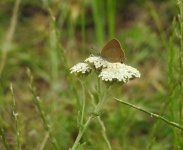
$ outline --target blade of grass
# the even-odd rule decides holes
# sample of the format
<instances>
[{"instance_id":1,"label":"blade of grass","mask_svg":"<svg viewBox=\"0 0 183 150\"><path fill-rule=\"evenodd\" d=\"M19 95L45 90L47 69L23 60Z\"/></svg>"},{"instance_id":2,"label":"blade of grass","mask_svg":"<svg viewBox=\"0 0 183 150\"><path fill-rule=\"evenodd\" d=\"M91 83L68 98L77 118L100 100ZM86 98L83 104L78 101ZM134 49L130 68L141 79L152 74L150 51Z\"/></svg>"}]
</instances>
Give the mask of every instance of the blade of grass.
<instances>
[{"instance_id":1,"label":"blade of grass","mask_svg":"<svg viewBox=\"0 0 183 150\"><path fill-rule=\"evenodd\" d=\"M69 35L69 39L75 41L75 37L76 27L76 23L74 19L73 21L71 17L70 16L69 22L69 26L68 31Z\"/></svg>"},{"instance_id":2,"label":"blade of grass","mask_svg":"<svg viewBox=\"0 0 183 150\"><path fill-rule=\"evenodd\" d=\"M85 16L85 0L83 0L82 6L81 19L81 30L82 44L82 51L84 51L86 44L85 46L86 38L86 34L85 23L86 25Z\"/></svg>"},{"instance_id":3,"label":"blade of grass","mask_svg":"<svg viewBox=\"0 0 183 150\"><path fill-rule=\"evenodd\" d=\"M58 40L57 33L56 20L54 16L51 11L50 9L50 19L51 17L50 25L51 23L50 28L50 47L48 51L50 57L51 67L52 85L52 89L56 89L58 87L54 85L57 85L58 81L59 73L58 74L59 66L58 50Z\"/></svg>"},{"instance_id":4,"label":"blade of grass","mask_svg":"<svg viewBox=\"0 0 183 150\"><path fill-rule=\"evenodd\" d=\"M168 73L169 79L169 85L171 90L172 88L170 87L174 87L175 83L175 77L177 73L177 71L175 71L175 69L177 65L177 61L175 61L175 55L176 51L174 47L175 43L173 43L175 39L175 33L176 28L175 24L175 20L174 19L173 31L174 37L170 40L168 42L168 39L163 29L161 21L160 16L157 12L152 2L151 1L147 1L147 4L150 10L150 12L154 20L158 30L160 34L160 36L163 42L164 47L168 50L169 50L170 57L169 62L169 75ZM180 101L179 104L176 101L175 103L175 99L178 99L179 101L179 97L176 96L181 94L175 94L179 91L178 90L176 86L173 93L170 91L173 94L169 97L166 98L171 100L168 102L170 103L171 117L172 121L177 120L177 116L181 116L182 114L182 105ZM172 127L174 138L174 144L175 148L178 148L180 143L180 135L178 131L173 128ZM148 149L150 149L152 148L152 144L154 140L154 137L151 141ZM179 54L179 65L181 69L181 57ZM179 105L179 115L177 115L177 108ZM157 129L157 127L155 127L155 130L153 130L153 135L152 133L151 136L154 135L154 131L156 131ZM179 86L181 90L181 83L180 82ZM180 72L181 75L180 76L183 74ZM181 80L178 81L182 82ZM181 125L180 121L179 122ZM179 93L181 93L180 91ZM167 107L166 105L165 107ZM179 120L181 120L180 118ZM166 108L165 109L166 111Z\"/></svg>"},{"instance_id":5,"label":"blade of grass","mask_svg":"<svg viewBox=\"0 0 183 150\"><path fill-rule=\"evenodd\" d=\"M169 107L170 109L170 105L172 102L172 96L175 91L177 86L178 86L179 82L175 82L175 72L176 56L175 58L176 49L174 47L174 43L176 36L176 32L174 31L176 26L176 20L174 17L172 25L172 30L173 32L169 40L168 45L169 48L167 49L169 50L168 55L168 68L169 66L168 73L168 79L167 77L169 89L168 95L165 96L165 99L167 99L161 108L161 110L160 115L164 115L164 114ZM150 137L149 141L150 141L148 145L147 146L147 150L151 150L154 142L155 142L155 136L157 132L157 130L160 124L160 120L157 120L155 124L153 125L151 133L149 137ZM175 135L175 132L174 133Z\"/></svg>"},{"instance_id":6,"label":"blade of grass","mask_svg":"<svg viewBox=\"0 0 183 150\"><path fill-rule=\"evenodd\" d=\"M50 5L51 2L49 3L43 0L42 0L43 4L43 5L48 12L50 21L49 20L50 24L50 27L49 42L48 55L50 60L51 68L51 86L54 91L57 91L59 88L58 82L59 74L59 59L60 61L58 53L59 47L59 35L57 29L57 25L56 18L52 10L49 5Z\"/></svg>"},{"instance_id":7,"label":"blade of grass","mask_svg":"<svg viewBox=\"0 0 183 150\"><path fill-rule=\"evenodd\" d=\"M103 7L104 5L99 4L104 2L103 1L95 0L93 0L92 3L92 10L94 22L95 28L96 38L99 44L102 45L104 40L104 29L105 29L104 25L104 21L103 19L105 18L104 13Z\"/></svg>"},{"instance_id":8,"label":"blade of grass","mask_svg":"<svg viewBox=\"0 0 183 150\"><path fill-rule=\"evenodd\" d=\"M16 0L15 3L13 10L13 14L12 15L9 29L6 35L5 40L3 43L2 50L2 54L0 68L0 77L3 71L4 67L5 66L8 53L8 52L11 47L12 42L15 30L17 23L18 13L19 7L21 0Z\"/></svg>"},{"instance_id":9,"label":"blade of grass","mask_svg":"<svg viewBox=\"0 0 183 150\"><path fill-rule=\"evenodd\" d=\"M61 65L62 63L62 70L65 74L66 80L67 78L68 84L70 89L68 90L72 91L73 94L74 92L74 96L76 100L77 106L79 109L80 111L81 105L81 104L78 92L77 91L75 80L73 80L73 78L70 74L70 67L67 56L65 52L63 47L62 46L61 42L59 42L56 43L59 45L57 45L59 50L58 53L61 58L59 62L60 62ZM61 33L60 29L61 31L60 27L58 32L58 27L56 25L55 18L50 7L48 6L50 5L43 0L43 2L45 9L47 9L48 12L51 19L49 19L53 22L54 28L55 31L56 29L56 36L58 42L58 40L59 39L61 39ZM64 19L68 14L68 12L64 12ZM55 82L51 83L54 84L54 83ZM56 66L55 68L57 68Z\"/></svg>"},{"instance_id":10,"label":"blade of grass","mask_svg":"<svg viewBox=\"0 0 183 150\"><path fill-rule=\"evenodd\" d=\"M6 139L4 130L1 124L0 125L0 136L4 145L5 149L8 150L9 150L9 147ZM0 121L1 121L1 120L0 119Z\"/></svg>"},{"instance_id":11,"label":"blade of grass","mask_svg":"<svg viewBox=\"0 0 183 150\"><path fill-rule=\"evenodd\" d=\"M13 101L13 115L15 120L16 128L16 135L17 149L20 150L21 150L20 135L20 131L18 121L18 115L16 103L14 95L13 85L11 83L10 88L11 92Z\"/></svg>"},{"instance_id":12,"label":"blade of grass","mask_svg":"<svg viewBox=\"0 0 183 150\"><path fill-rule=\"evenodd\" d=\"M107 10L108 18L107 16L108 24L108 32L109 36L108 34L109 39L110 39L114 38L115 34L115 19L116 11L115 13L116 7L116 0L107 0Z\"/></svg>"},{"instance_id":13,"label":"blade of grass","mask_svg":"<svg viewBox=\"0 0 183 150\"><path fill-rule=\"evenodd\" d=\"M176 56L175 54L177 53L175 48L176 34L176 25L177 23L175 18L174 17L172 28L172 32L173 30L172 37L171 35L168 45L170 46L168 47L169 53L169 63L168 61L169 68L168 83L170 88L172 88L174 85L174 81L175 83L177 71L175 70L176 64L177 66ZM177 87L175 87L175 89L173 91L171 96L167 97L168 98L170 99L170 105L169 109L170 107L171 119L173 120L177 120L176 117L177 119L176 111L177 113L176 106L178 105L176 101L173 99L177 99L176 95L177 89ZM179 134L173 127L172 132L173 130L173 136L174 137L173 139L174 147L176 150L179 146L180 140L179 141L178 134Z\"/></svg>"},{"instance_id":14,"label":"blade of grass","mask_svg":"<svg viewBox=\"0 0 183 150\"><path fill-rule=\"evenodd\" d=\"M3 113L3 109L5 105L4 101L5 103L4 90L3 92L4 89L2 80L0 80L0 89L1 99L0 103L1 101L0 106L0 139L1 139L4 146L6 150L9 150L9 146L7 141L4 129L4 124Z\"/></svg>"},{"instance_id":15,"label":"blade of grass","mask_svg":"<svg viewBox=\"0 0 183 150\"><path fill-rule=\"evenodd\" d=\"M49 133L47 132L40 146L39 150L44 150L46 143L49 138Z\"/></svg>"},{"instance_id":16,"label":"blade of grass","mask_svg":"<svg viewBox=\"0 0 183 150\"><path fill-rule=\"evenodd\" d=\"M29 84L32 94L33 98L33 100L38 111L43 122L44 127L45 129L49 134L49 138L54 148L54 149L58 150L59 149L58 146L57 142L55 138L52 134L51 128L48 121L47 121L45 113L42 107L40 97L38 97L36 93L36 89L33 84L33 75L32 77L31 72L28 68L27 73L30 81Z\"/></svg>"},{"instance_id":17,"label":"blade of grass","mask_svg":"<svg viewBox=\"0 0 183 150\"><path fill-rule=\"evenodd\" d=\"M167 42L168 44L168 40L164 31L162 25L160 17L155 8L153 4L150 0L145 1L147 2L147 5L149 9L149 13L150 12L152 17L159 32L161 40L162 40L163 44L164 47L168 49Z\"/></svg>"},{"instance_id":18,"label":"blade of grass","mask_svg":"<svg viewBox=\"0 0 183 150\"><path fill-rule=\"evenodd\" d=\"M179 13L178 18L179 26L180 30L179 37L180 44L179 53L179 63L180 71L179 75L180 77L178 78L182 79L183 67L182 68L183 64L183 59L182 61L183 53L183 0L178 0ZM180 99L180 109L179 107L180 111L179 116L180 123L182 123L182 99ZM182 84L182 80L180 80L180 93L182 93L183 91Z\"/></svg>"}]
</instances>

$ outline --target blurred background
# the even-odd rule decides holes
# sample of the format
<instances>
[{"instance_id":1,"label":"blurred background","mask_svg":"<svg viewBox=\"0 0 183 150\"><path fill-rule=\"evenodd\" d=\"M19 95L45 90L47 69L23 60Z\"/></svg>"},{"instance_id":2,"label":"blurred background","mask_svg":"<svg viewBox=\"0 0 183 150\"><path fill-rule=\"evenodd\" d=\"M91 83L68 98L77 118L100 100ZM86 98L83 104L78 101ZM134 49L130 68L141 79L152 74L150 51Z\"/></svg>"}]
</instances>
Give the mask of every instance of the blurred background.
<instances>
[{"instance_id":1,"label":"blurred background","mask_svg":"<svg viewBox=\"0 0 183 150\"><path fill-rule=\"evenodd\" d=\"M78 80L71 75L69 69L76 63L81 62L91 54L99 54L106 42L113 38L117 38L121 43L126 55L126 64L136 68L141 72L142 77L122 86L114 87L109 92L110 98L104 106L101 117L105 124L109 140L114 150L144 150L148 149L157 150L162 150L183 149L183 134L178 130L143 113L118 103L111 97L117 97L128 101L139 106L139 105L148 110L162 115L171 120L182 124L182 74L182 24L183 12L182 5L182 1L169 0L71 0L0 0L0 116L0 123L1 129L4 129L4 134L10 149L17 149L16 136L16 125L12 114L13 108L12 95L10 89L10 84L13 84L15 101L17 105L18 121L20 132L20 141L22 149L28 149L30 150L41 149L40 146L44 141L46 134L43 123L32 99L32 93L29 87L30 82L27 73L27 68L30 68L33 76L37 95L41 96L41 102L47 119L52 129L53 135L58 142L59 149L69 149L73 144L78 132L77 120L78 110L77 99L81 99L82 88ZM107 149L106 144L101 135L101 130L99 125L94 120L87 130L82 141L86 143L81 146L81 149L102 150ZM91 111L91 103L89 91L96 93L95 88L96 75L91 75L86 81L86 89L87 104L86 117ZM49 140L44 143L44 149L48 150L54 149ZM3 138L0 139L0 149L6 149L3 145Z\"/></svg>"}]
</instances>

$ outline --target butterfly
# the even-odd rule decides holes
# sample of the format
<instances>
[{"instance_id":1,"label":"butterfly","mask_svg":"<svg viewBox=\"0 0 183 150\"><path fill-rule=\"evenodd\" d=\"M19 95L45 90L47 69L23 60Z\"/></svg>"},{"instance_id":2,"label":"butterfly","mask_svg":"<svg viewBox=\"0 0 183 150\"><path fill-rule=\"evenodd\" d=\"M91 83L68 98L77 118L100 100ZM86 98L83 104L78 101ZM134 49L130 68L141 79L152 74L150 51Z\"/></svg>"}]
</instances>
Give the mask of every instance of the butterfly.
<instances>
[{"instance_id":1,"label":"butterfly","mask_svg":"<svg viewBox=\"0 0 183 150\"><path fill-rule=\"evenodd\" d=\"M125 55L123 49L122 49L120 44L118 40L114 39L113 39L109 41L103 48L101 52L101 57L105 59L110 62L114 63L119 62L124 63L125 59Z\"/></svg>"}]
</instances>

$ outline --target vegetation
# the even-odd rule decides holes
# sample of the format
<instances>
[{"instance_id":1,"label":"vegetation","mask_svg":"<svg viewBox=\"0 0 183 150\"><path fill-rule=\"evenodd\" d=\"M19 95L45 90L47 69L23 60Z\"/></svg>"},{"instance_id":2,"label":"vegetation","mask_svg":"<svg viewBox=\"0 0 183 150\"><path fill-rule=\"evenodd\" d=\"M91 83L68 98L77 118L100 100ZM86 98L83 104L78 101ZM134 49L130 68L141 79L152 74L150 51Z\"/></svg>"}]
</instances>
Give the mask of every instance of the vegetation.
<instances>
[{"instance_id":1,"label":"vegetation","mask_svg":"<svg viewBox=\"0 0 183 150\"><path fill-rule=\"evenodd\" d=\"M131 1L125 0L53 0L1 0L0 5L0 122L0 149L25 149L34 150L71 149L86 150L90 149L99 150L111 149L118 150L183 150L183 80L182 76L183 72L183 0L159 0L155 1L147 0L135 0ZM79 78L70 73L70 68L77 63L82 61L91 54L99 54L106 42L114 38L118 39L121 43L126 55L125 64L131 65L139 69L142 78L133 80L126 84L106 86L106 84L98 79L96 74L94 73L87 77Z\"/></svg>"}]
</instances>

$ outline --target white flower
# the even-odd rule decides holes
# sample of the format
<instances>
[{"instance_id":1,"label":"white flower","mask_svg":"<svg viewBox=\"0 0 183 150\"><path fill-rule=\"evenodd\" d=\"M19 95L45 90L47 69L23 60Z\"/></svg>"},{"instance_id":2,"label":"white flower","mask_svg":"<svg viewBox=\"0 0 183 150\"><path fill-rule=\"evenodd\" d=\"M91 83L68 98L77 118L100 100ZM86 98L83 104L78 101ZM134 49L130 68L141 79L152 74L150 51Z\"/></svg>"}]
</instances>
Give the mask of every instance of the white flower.
<instances>
[{"instance_id":1,"label":"white flower","mask_svg":"<svg viewBox=\"0 0 183 150\"><path fill-rule=\"evenodd\" d=\"M70 67L71 72L69 73L73 74L71 73L80 74L86 74L91 72L91 69L87 63L79 63L75 65L71 68Z\"/></svg>"},{"instance_id":2,"label":"white flower","mask_svg":"<svg viewBox=\"0 0 183 150\"><path fill-rule=\"evenodd\" d=\"M98 56L90 55L92 56L90 56L84 61L92 65L97 69L99 69L107 67L108 61L104 60L102 57Z\"/></svg>"},{"instance_id":3,"label":"white flower","mask_svg":"<svg viewBox=\"0 0 183 150\"><path fill-rule=\"evenodd\" d=\"M139 78L140 78L140 72L136 69L130 66L124 65L126 64L116 63L108 63L107 67L103 69L102 70L100 74L99 73L99 78L100 78L104 81L108 82L109 80L109 82L116 81L126 83L130 80L128 79Z\"/></svg>"}]
</instances>

